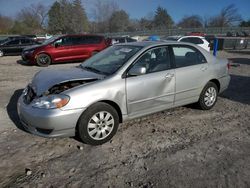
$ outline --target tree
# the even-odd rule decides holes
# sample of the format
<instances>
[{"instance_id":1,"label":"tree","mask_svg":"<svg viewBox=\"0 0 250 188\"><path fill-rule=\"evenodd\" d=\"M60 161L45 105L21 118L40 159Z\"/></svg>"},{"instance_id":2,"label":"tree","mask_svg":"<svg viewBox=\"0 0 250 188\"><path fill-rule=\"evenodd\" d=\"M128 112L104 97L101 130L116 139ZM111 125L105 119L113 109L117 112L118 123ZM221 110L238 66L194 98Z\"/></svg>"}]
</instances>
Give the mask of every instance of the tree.
<instances>
[{"instance_id":1,"label":"tree","mask_svg":"<svg viewBox=\"0 0 250 188\"><path fill-rule=\"evenodd\" d=\"M182 19L178 24L177 26L183 28L201 28L203 26L202 22L202 18L200 16L196 15L191 15L193 16L187 16Z\"/></svg>"},{"instance_id":2,"label":"tree","mask_svg":"<svg viewBox=\"0 0 250 188\"><path fill-rule=\"evenodd\" d=\"M11 18L4 16L3 17L0 13L0 34L8 34L8 33L11 28L13 24L13 20Z\"/></svg>"},{"instance_id":3,"label":"tree","mask_svg":"<svg viewBox=\"0 0 250 188\"><path fill-rule=\"evenodd\" d=\"M250 27L250 19L247 21L242 21L239 26L242 27Z\"/></svg>"},{"instance_id":4,"label":"tree","mask_svg":"<svg viewBox=\"0 0 250 188\"><path fill-rule=\"evenodd\" d=\"M129 16L124 10L121 10L113 12L109 21L110 27L110 32L119 32L126 31L128 30L129 22Z\"/></svg>"},{"instance_id":5,"label":"tree","mask_svg":"<svg viewBox=\"0 0 250 188\"><path fill-rule=\"evenodd\" d=\"M78 33L87 32L88 30L88 19L85 10L82 5L81 2L81 0L74 0L73 3L73 14L71 20L71 26L73 29L74 33Z\"/></svg>"},{"instance_id":6,"label":"tree","mask_svg":"<svg viewBox=\"0 0 250 188\"><path fill-rule=\"evenodd\" d=\"M211 27L226 27L234 25L241 21L242 19L239 13L238 14L238 9L236 8L234 4L232 4L222 9L220 13L218 15L211 18L208 24Z\"/></svg>"},{"instance_id":7,"label":"tree","mask_svg":"<svg viewBox=\"0 0 250 188\"><path fill-rule=\"evenodd\" d=\"M153 20L150 20L146 18L141 18L139 22L140 28L140 30L149 30L153 29L154 25L154 24Z\"/></svg>"},{"instance_id":8,"label":"tree","mask_svg":"<svg viewBox=\"0 0 250 188\"><path fill-rule=\"evenodd\" d=\"M51 7L48 13L49 20L48 23L48 28L51 33L53 34L80 33L88 31L88 18L87 18L85 10L82 5L80 0L74 0L73 3L72 3L67 0L62 0L60 1L56 1Z\"/></svg>"},{"instance_id":9,"label":"tree","mask_svg":"<svg viewBox=\"0 0 250 188\"><path fill-rule=\"evenodd\" d=\"M47 10L45 6L39 3L39 4L29 6L24 8L17 14L17 18L13 26L10 31L13 33L20 34L31 34L44 33L45 28L44 27L44 22L46 18L47 14Z\"/></svg>"},{"instance_id":10,"label":"tree","mask_svg":"<svg viewBox=\"0 0 250 188\"><path fill-rule=\"evenodd\" d=\"M154 20L154 24L155 28L160 29L165 29L170 28L172 27L174 23L171 17L168 13L167 10L161 7L158 7L155 13Z\"/></svg>"},{"instance_id":11,"label":"tree","mask_svg":"<svg viewBox=\"0 0 250 188\"><path fill-rule=\"evenodd\" d=\"M64 27L63 23L65 22L64 19L61 8L61 5L57 0L51 7L48 13L49 20L48 23L48 27L49 31L53 34L60 33L64 33L65 31L64 32Z\"/></svg>"},{"instance_id":12,"label":"tree","mask_svg":"<svg viewBox=\"0 0 250 188\"><path fill-rule=\"evenodd\" d=\"M110 20L111 16L114 12L119 10L119 7L117 3L113 1L110 0L106 1L97 0L93 9L92 10L92 14L94 19L95 24L92 24L94 31L97 32L102 33L107 32L111 32L110 29Z\"/></svg>"}]
</instances>

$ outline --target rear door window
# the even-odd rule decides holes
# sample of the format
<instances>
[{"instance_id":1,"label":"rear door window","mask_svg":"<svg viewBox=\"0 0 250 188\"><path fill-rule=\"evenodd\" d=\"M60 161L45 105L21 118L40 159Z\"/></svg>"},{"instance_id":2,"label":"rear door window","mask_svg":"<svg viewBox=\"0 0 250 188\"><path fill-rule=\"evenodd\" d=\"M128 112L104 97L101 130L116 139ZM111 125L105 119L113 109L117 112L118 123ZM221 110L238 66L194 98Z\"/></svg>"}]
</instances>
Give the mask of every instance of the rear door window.
<instances>
[{"instance_id":1,"label":"rear door window","mask_svg":"<svg viewBox=\"0 0 250 188\"><path fill-rule=\"evenodd\" d=\"M27 45L32 44L32 40L28 39L21 39L21 44L23 45Z\"/></svg>"},{"instance_id":2,"label":"rear door window","mask_svg":"<svg viewBox=\"0 0 250 188\"><path fill-rule=\"evenodd\" d=\"M103 39L103 37L99 36L84 36L82 37L81 38L81 44L97 44L101 43L101 42Z\"/></svg>"},{"instance_id":3,"label":"rear door window","mask_svg":"<svg viewBox=\"0 0 250 188\"><path fill-rule=\"evenodd\" d=\"M201 52L194 48L190 46L172 46L175 60L175 64L176 68L179 68L189 66L196 65L200 64L205 63L207 62L205 58Z\"/></svg>"},{"instance_id":4,"label":"rear door window","mask_svg":"<svg viewBox=\"0 0 250 188\"><path fill-rule=\"evenodd\" d=\"M183 42L191 42L189 38L184 38L179 41Z\"/></svg>"},{"instance_id":5,"label":"rear door window","mask_svg":"<svg viewBox=\"0 0 250 188\"><path fill-rule=\"evenodd\" d=\"M16 40L12 40L6 43L6 45L12 45L10 46L15 45L19 45L20 44L20 40L18 39L14 39Z\"/></svg>"},{"instance_id":6,"label":"rear door window","mask_svg":"<svg viewBox=\"0 0 250 188\"><path fill-rule=\"evenodd\" d=\"M202 39L195 37L189 37L181 39L182 42L187 42L195 44L203 44L204 43Z\"/></svg>"}]
</instances>

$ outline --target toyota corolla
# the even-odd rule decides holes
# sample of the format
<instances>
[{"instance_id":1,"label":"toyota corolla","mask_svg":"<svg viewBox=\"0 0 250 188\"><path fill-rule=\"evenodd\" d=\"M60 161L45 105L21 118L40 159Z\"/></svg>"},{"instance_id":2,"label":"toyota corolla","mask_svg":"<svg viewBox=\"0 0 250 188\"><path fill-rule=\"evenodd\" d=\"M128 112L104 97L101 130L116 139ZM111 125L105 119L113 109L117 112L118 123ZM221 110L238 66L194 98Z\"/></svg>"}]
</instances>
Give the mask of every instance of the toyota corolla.
<instances>
[{"instance_id":1,"label":"toyota corolla","mask_svg":"<svg viewBox=\"0 0 250 188\"><path fill-rule=\"evenodd\" d=\"M95 145L103 144L111 139L115 134L120 123L128 120L175 107L193 103L197 103L202 110L209 110L214 106L217 100L218 94L224 91L228 86L230 81L230 77L228 72L229 64L227 59L220 59L213 56L208 52L198 46L187 43L167 42L140 42L117 45L108 48L89 59L77 67L65 70L44 70L37 73L29 85L24 90L18 102L18 111L20 119L25 129L34 134L46 137L69 136L73 136L77 135L82 141L88 144Z\"/></svg>"}]
</instances>

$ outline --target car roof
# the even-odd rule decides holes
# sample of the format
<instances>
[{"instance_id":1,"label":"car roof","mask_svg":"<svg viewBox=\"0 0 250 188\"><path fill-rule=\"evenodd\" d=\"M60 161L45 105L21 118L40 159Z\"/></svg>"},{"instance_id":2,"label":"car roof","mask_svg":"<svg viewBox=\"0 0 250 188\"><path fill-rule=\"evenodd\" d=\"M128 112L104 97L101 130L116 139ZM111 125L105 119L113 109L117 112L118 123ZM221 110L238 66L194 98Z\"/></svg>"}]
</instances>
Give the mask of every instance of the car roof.
<instances>
[{"instance_id":1,"label":"car roof","mask_svg":"<svg viewBox=\"0 0 250 188\"><path fill-rule=\"evenodd\" d=\"M188 36L183 36L180 38L197 38L204 39L206 37L201 36L187 35Z\"/></svg>"},{"instance_id":2,"label":"car roof","mask_svg":"<svg viewBox=\"0 0 250 188\"><path fill-rule=\"evenodd\" d=\"M148 47L152 47L162 45L171 45L178 44L178 45L182 44L194 46L192 44L183 42L171 41L142 41L140 42L133 42L127 43L117 44L115 45L120 45L135 46Z\"/></svg>"},{"instance_id":3,"label":"car roof","mask_svg":"<svg viewBox=\"0 0 250 188\"><path fill-rule=\"evenodd\" d=\"M89 34L66 34L64 35L59 35L59 37L73 36L92 36L101 37L105 37L103 35Z\"/></svg>"},{"instance_id":4,"label":"car roof","mask_svg":"<svg viewBox=\"0 0 250 188\"><path fill-rule=\"evenodd\" d=\"M211 58L211 54L201 47L199 47L199 46L192 43L183 42L175 41L142 41L140 42L134 42L126 43L116 44L114 45L123 46L139 46L143 48L149 48L156 47L164 45L185 45L193 47L197 49L201 52L202 52L203 56L204 54L206 58Z\"/></svg>"}]
</instances>

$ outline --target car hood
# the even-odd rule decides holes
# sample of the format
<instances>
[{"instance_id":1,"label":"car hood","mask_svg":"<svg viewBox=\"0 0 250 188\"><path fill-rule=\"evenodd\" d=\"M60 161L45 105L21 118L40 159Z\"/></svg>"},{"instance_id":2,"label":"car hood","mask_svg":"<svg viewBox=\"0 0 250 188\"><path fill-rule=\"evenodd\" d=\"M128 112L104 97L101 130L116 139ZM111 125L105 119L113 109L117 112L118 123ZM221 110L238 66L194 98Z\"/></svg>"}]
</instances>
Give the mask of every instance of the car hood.
<instances>
[{"instance_id":1,"label":"car hood","mask_svg":"<svg viewBox=\"0 0 250 188\"><path fill-rule=\"evenodd\" d=\"M79 81L97 80L102 79L106 76L103 75L88 71L81 68L76 67L74 68L69 69L53 70L44 70L37 73L34 77L32 81L31 86L35 91L37 96L41 96L42 94L46 92L52 87L55 85L66 82L71 81L81 80Z\"/></svg>"},{"instance_id":2,"label":"car hood","mask_svg":"<svg viewBox=\"0 0 250 188\"><path fill-rule=\"evenodd\" d=\"M37 49L37 48L45 46L46 45L38 44L36 45L34 45L24 48L23 52L24 51L29 51Z\"/></svg>"}]
</instances>

